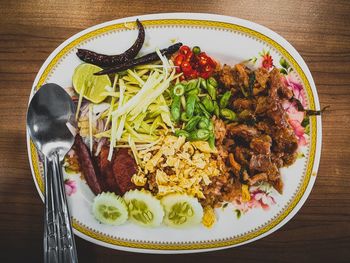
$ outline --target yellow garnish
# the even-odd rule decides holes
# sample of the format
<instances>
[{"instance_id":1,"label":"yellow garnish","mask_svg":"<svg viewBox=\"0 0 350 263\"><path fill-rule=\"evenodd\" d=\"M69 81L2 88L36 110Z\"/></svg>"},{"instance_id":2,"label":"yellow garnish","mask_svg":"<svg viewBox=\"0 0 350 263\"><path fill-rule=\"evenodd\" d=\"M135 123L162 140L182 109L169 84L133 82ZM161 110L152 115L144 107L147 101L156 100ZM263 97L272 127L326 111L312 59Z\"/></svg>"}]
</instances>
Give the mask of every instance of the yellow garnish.
<instances>
[{"instance_id":1,"label":"yellow garnish","mask_svg":"<svg viewBox=\"0 0 350 263\"><path fill-rule=\"evenodd\" d=\"M242 201L245 202L246 202L250 201L251 197L249 192L249 188L248 185L243 184L242 187Z\"/></svg>"},{"instance_id":2,"label":"yellow garnish","mask_svg":"<svg viewBox=\"0 0 350 263\"><path fill-rule=\"evenodd\" d=\"M184 137L178 137L167 135L156 144L144 150L139 150L140 163L143 168L141 172L149 178L154 177L158 190L157 196L160 197L173 193L187 193L187 194L201 199L205 198L203 191L203 187L210 184L214 176L218 176L220 174L219 165L216 159L212 157L211 153L202 152L193 145L193 142L186 142Z\"/></svg>"},{"instance_id":3,"label":"yellow garnish","mask_svg":"<svg viewBox=\"0 0 350 263\"><path fill-rule=\"evenodd\" d=\"M209 145L210 144L206 141L195 141L191 143L193 144L192 145L196 147L199 150L204 153L217 153L217 149L216 148L212 149Z\"/></svg>"},{"instance_id":4,"label":"yellow garnish","mask_svg":"<svg viewBox=\"0 0 350 263\"><path fill-rule=\"evenodd\" d=\"M214 210L211 206L208 206L204 207L204 212L202 220L203 227L204 226L208 228L211 228L214 224L216 222L216 218Z\"/></svg>"},{"instance_id":5,"label":"yellow garnish","mask_svg":"<svg viewBox=\"0 0 350 263\"><path fill-rule=\"evenodd\" d=\"M132 176L131 181L137 186L143 186L145 185L147 181L147 177L145 177L145 175L141 173L137 173Z\"/></svg>"}]
</instances>

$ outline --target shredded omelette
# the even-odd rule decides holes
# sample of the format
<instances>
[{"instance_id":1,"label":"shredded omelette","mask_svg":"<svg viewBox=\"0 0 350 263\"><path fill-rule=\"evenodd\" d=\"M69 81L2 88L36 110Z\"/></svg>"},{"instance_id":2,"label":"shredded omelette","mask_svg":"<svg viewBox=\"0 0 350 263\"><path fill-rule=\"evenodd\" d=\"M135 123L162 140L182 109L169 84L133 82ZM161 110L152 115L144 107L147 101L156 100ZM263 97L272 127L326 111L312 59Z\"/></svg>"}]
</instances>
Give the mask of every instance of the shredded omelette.
<instances>
[{"instance_id":1,"label":"shredded omelette","mask_svg":"<svg viewBox=\"0 0 350 263\"><path fill-rule=\"evenodd\" d=\"M184 137L178 137L167 135L158 144L150 148L138 152L141 163L140 162L141 169L132 178L133 183L138 186L145 186L149 178L154 178L158 189L157 196L161 197L171 193L186 193L192 196L198 197L200 199L204 199L205 197L202 191L202 187L211 184L211 178L220 174L219 165L214 157L217 153L216 149L211 149L208 143L203 141L190 142L186 142Z\"/></svg>"}]
</instances>

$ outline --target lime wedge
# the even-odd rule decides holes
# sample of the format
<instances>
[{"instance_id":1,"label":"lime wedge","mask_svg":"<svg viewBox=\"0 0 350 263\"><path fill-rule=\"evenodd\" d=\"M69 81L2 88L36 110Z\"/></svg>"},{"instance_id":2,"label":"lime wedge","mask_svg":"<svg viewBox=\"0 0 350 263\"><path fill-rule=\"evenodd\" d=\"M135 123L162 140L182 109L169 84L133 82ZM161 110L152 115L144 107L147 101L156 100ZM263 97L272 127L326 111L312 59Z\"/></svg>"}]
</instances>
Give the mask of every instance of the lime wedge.
<instances>
[{"instance_id":1,"label":"lime wedge","mask_svg":"<svg viewBox=\"0 0 350 263\"><path fill-rule=\"evenodd\" d=\"M111 86L111 81L107 75L96 76L92 74L102 70L103 69L98 66L86 63L83 63L76 67L73 76L72 80L73 82L73 86L76 92L81 95L80 93L82 92L83 97L92 102L97 104L103 101L107 97L101 95L105 90L106 86Z\"/></svg>"}]
</instances>

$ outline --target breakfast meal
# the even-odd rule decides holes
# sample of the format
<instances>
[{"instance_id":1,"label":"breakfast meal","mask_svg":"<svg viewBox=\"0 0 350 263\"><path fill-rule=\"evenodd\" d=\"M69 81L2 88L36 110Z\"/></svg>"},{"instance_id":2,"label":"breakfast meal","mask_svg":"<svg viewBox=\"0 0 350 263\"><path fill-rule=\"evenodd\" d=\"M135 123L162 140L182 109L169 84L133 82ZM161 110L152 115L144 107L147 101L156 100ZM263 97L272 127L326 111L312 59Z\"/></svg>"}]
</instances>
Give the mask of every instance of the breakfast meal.
<instances>
[{"instance_id":1,"label":"breakfast meal","mask_svg":"<svg viewBox=\"0 0 350 263\"><path fill-rule=\"evenodd\" d=\"M280 61L281 69L275 66L269 53L264 51L261 64L257 65L248 60L235 65L223 64L198 46L190 47L179 42L145 55L138 54L145 42L145 29L140 21L136 20L138 35L133 45L122 54L107 55L84 49L78 49L76 55L84 62L76 67L72 80L72 88L67 89L77 106L77 118L78 127L73 148L65 158L64 166L67 173L80 173L95 196L92 206L92 213L100 223L119 226L127 221L146 227L156 227L163 224L169 227L180 228L202 225L210 229L217 220L216 209L232 205L238 216L253 208L268 209L277 202L270 193L283 194L284 184L280 169L294 164L297 159L303 157L299 150L308 143L309 115L320 113L306 110L306 100L302 89L288 74L293 70L284 59Z\"/></svg>"}]
</instances>

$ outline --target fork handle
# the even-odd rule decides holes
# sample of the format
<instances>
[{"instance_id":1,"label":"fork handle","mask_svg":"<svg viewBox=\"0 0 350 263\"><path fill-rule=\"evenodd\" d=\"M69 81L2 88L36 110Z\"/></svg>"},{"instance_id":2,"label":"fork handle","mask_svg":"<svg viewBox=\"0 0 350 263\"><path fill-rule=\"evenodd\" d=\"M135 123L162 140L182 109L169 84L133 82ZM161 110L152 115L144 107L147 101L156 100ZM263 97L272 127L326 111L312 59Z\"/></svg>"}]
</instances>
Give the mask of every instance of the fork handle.
<instances>
[{"instance_id":1,"label":"fork handle","mask_svg":"<svg viewBox=\"0 0 350 263\"><path fill-rule=\"evenodd\" d=\"M51 158L46 160L45 164L47 173L46 177L48 188L48 194L45 194L45 205L45 211L47 222L45 222L45 231L44 246L45 250L44 263L76 263L78 262L74 238L71 226L70 218L64 186L62 171L58 154L54 153Z\"/></svg>"}]
</instances>

